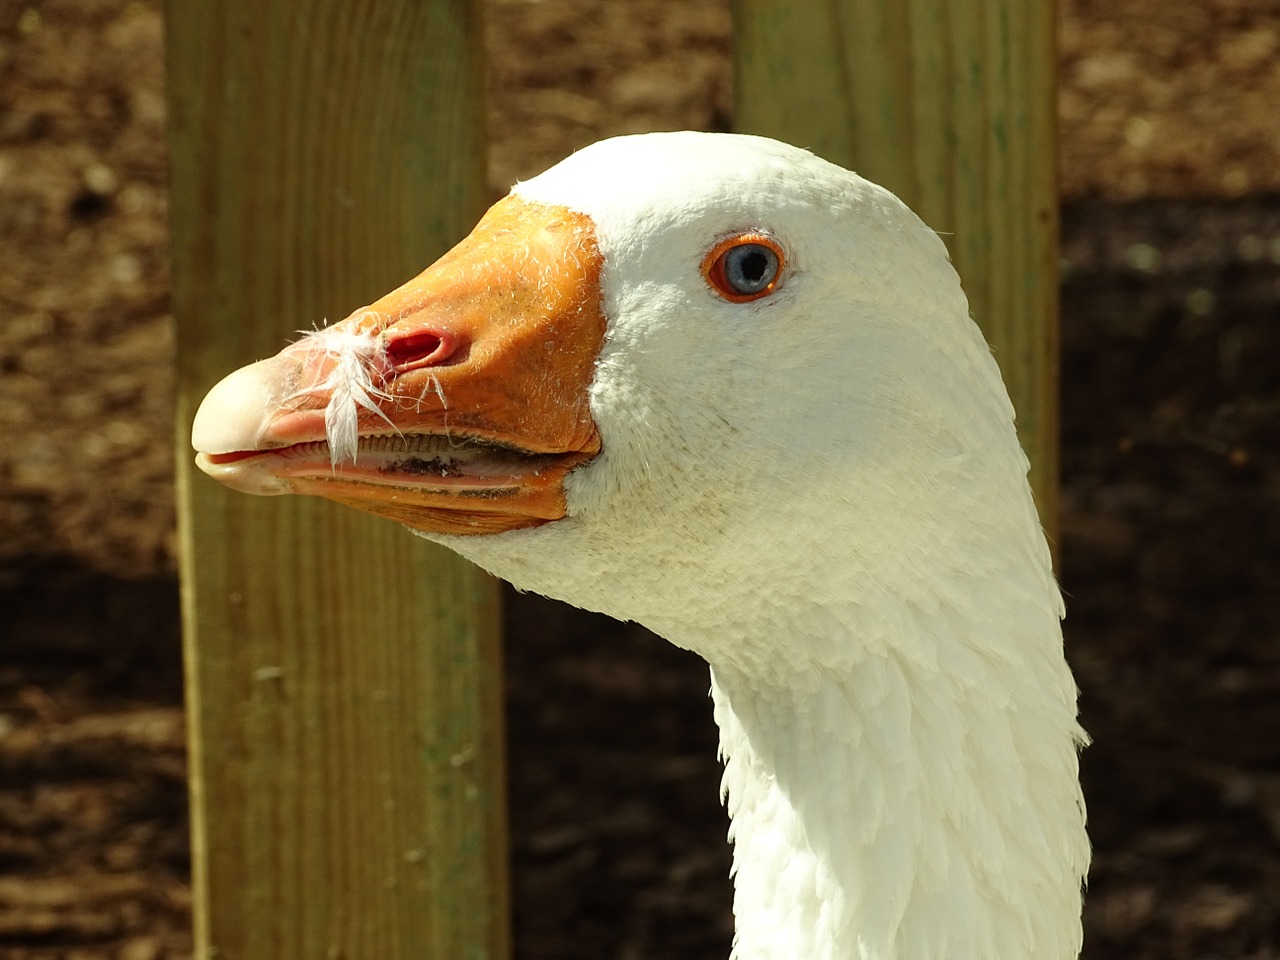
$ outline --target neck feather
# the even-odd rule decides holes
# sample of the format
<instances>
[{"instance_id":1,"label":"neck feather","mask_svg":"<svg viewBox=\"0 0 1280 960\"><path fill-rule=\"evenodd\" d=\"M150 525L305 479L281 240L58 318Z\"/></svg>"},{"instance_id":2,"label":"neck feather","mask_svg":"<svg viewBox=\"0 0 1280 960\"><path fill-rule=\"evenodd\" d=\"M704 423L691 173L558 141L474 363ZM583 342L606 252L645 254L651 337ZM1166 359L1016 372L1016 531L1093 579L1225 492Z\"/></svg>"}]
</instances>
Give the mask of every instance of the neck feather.
<instances>
[{"instance_id":1,"label":"neck feather","mask_svg":"<svg viewBox=\"0 0 1280 960\"><path fill-rule=\"evenodd\" d=\"M712 661L712 691L725 768L723 784L735 848L736 960L942 960L1068 960L1079 953L1081 886L1089 854L1077 773L1077 749L1084 736L1075 722L1075 687L1062 655L1057 612L1029 602L1000 618L1022 629L1002 636L990 622L975 622L943 604L894 616L895 636L878 636L868 623L844 645L862 651L837 668L819 666L785 675L744 669L740 663Z\"/></svg>"}]
</instances>

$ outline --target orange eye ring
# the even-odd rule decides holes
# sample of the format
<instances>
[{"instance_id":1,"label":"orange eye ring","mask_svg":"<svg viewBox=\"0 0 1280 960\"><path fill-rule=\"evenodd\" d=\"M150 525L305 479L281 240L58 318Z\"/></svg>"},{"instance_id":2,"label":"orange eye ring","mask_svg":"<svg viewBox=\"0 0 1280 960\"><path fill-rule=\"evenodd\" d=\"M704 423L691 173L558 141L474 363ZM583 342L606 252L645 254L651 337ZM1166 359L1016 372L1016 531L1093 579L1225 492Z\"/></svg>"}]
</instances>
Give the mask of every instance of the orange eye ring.
<instances>
[{"instance_id":1,"label":"orange eye ring","mask_svg":"<svg viewBox=\"0 0 1280 960\"><path fill-rule=\"evenodd\" d=\"M702 273L707 282L718 295L732 303L745 303L767 296L777 289L782 279L786 264L785 252L775 239L756 230L725 238L718 242L704 257L701 267Z\"/></svg>"}]
</instances>

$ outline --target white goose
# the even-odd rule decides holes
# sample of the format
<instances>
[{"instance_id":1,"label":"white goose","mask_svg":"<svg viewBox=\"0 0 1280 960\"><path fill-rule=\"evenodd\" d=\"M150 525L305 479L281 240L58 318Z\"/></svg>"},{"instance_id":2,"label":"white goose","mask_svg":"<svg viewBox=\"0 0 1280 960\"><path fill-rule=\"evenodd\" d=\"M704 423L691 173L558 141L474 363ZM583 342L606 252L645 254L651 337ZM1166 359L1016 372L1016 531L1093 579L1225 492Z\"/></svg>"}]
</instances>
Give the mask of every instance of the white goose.
<instances>
[{"instance_id":1,"label":"white goose","mask_svg":"<svg viewBox=\"0 0 1280 960\"><path fill-rule=\"evenodd\" d=\"M1077 774L1076 689L1062 653L1061 605L1013 426L1013 409L940 240L889 192L791 145L745 136L673 133L601 141L513 189L460 245L416 279L351 317L223 380L202 403L192 435L203 470L249 493L316 493L399 520L520 587L643 624L709 661L734 851L736 960L1064 960L1079 954L1082 879L1090 857Z\"/></svg>"}]
</instances>

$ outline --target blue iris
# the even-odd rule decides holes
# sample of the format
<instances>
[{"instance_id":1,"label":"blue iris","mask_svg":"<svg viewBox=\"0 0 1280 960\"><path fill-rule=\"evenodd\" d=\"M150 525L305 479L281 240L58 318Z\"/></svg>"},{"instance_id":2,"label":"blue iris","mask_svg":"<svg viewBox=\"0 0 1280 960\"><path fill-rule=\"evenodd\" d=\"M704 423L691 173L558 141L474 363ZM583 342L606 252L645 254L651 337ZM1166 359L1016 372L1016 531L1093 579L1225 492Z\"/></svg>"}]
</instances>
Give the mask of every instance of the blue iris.
<instances>
[{"instance_id":1,"label":"blue iris","mask_svg":"<svg viewBox=\"0 0 1280 960\"><path fill-rule=\"evenodd\" d=\"M768 288L776 279L779 268L778 258L775 252L766 245L754 243L744 243L725 252L723 261L724 277L735 293L746 296L758 293Z\"/></svg>"}]
</instances>

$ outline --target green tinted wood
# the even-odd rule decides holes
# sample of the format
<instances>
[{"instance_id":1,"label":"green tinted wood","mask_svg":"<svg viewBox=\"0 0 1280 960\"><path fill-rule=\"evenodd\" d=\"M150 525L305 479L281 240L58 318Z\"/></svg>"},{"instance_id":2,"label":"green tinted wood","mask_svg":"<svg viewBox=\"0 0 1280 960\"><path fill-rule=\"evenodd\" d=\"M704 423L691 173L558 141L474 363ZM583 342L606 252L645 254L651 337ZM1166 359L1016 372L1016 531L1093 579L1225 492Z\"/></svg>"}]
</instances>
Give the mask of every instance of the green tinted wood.
<instances>
[{"instance_id":1,"label":"green tinted wood","mask_svg":"<svg viewBox=\"0 0 1280 960\"><path fill-rule=\"evenodd\" d=\"M1054 3L1017 0L734 0L736 121L739 129L801 144L886 186L907 201L946 241L970 299L972 311L993 346L1017 410L1020 436L1032 462L1032 480L1043 519L1051 534L1056 520L1058 457L1058 225L1056 180Z\"/></svg>"},{"instance_id":2,"label":"green tinted wood","mask_svg":"<svg viewBox=\"0 0 1280 960\"><path fill-rule=\"evenodd\" d=\"M167 8L175 309L179 331L177 445L192 782L197 955L225 960L353 960L504 958L509 954L499 640L495 586L473 568L392 524L314 500L249 497L225 491L194 469L188 436L193 413L205 391L230 369L275 352L300 329L336 319L414 274L467 231L484 207L481 49L476 8L464 0L169 0Z\"/></svg>"}]
</instances>

